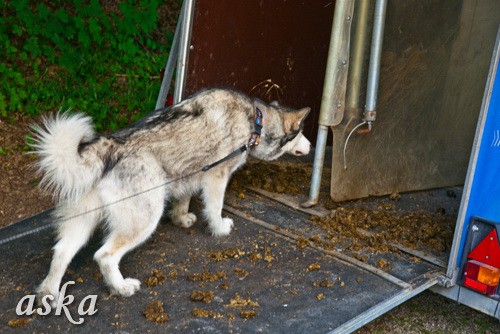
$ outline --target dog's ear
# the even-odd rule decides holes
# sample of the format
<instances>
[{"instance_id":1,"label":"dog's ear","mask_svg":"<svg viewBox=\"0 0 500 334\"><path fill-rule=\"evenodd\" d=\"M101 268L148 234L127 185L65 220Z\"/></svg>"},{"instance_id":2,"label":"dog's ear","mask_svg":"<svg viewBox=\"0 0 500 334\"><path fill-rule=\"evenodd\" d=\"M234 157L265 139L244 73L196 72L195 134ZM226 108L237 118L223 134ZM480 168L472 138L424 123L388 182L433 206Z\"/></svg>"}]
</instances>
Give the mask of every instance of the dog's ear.
<instances>
[{"instance_id":1,"label":"dog's ear","mask_svg":"<svg viewBox=\"0 0 500 334\"><path fill-rule=\"evenodd\" d=\"M284 124L286 132L291 131L295 131L301 129L303 125L304 120L307 116L311 110L309 107L308 107L295 111L286 113L284 119Z\"/></svg>"},{"instance_id":2,"label":"dog's ear","mask_svg":"<svg viewBox=\"0 0 500 334\"><path fill-rule=\"evenodd\" d=\"M306 107L301 109L296 112L298 114L297 116L299 120L300 123L302 123L308 115L310 113L311 109L312 108Z\"/></svg>"}]
</instances>

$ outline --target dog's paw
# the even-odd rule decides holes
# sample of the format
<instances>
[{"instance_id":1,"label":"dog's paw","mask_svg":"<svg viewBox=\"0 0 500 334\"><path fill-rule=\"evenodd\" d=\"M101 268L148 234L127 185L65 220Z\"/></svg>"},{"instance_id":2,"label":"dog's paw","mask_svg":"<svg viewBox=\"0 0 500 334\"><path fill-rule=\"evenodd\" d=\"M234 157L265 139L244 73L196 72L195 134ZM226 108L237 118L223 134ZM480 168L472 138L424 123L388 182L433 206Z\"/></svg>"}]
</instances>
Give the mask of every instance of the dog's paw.
<instances>
[{"instance_id":1,"label":"dog's paw","mask_svg":"<svg viewBox=\"0 0 500 334\"><path fill-rule=\"evenodd\" d=\"M141 284L139 280L132 278L125 278L121 283L114 285L111 289L112 294L119 295L124 297L128 297L133 295L136 291L140 290L140 284Z\"/></svg>"},{"instance_id":2,"label":"dog's paw","mask_svg":"<svg viewBox=\"0 0 500 334\"><path fill-rule=\"evenodd\" d=\"M37 297L37 304L40 306L44 306L48 303L52 308L56 307L58 303L59 293L58 291L51 291L45 287L43 286L39 286L36 291Z\"/></svg>"},{"instance_id":3,"label":"dog's paw","mask_svg":"<svg viewBox=\"0 0 500 334\"><path fill-rule=\"evenodd\" d=\"M57 307L58 303L59 295L57 294L37 294L37 305L40 307L46 307L47 303L53 309Z\"/></svg>"},{"instance_id":4,"label":"dog's paw","mask_svg":"<svg viewBox=\"0 0 500 334\"><path fill-rule=\"evenodd\" d=\"M211 223L210 228L212 235L217 237L229 235L234 225L233 220L229 218L222 218L220 222L216 224L212 224Z\"/></svg>"},{"instance_id":5,"label":"dog's paw","mask_svg":"<svg viewBox=\"0 0 500 334\"><path fill-rule=\"evenodd\" d=\"M175 225L180 226L184 228L190 228L196 222L197 218L195 214L191 213L186 213L188 214L180 215L172 217L172 221Z\"/></svg>"}]
</instances>

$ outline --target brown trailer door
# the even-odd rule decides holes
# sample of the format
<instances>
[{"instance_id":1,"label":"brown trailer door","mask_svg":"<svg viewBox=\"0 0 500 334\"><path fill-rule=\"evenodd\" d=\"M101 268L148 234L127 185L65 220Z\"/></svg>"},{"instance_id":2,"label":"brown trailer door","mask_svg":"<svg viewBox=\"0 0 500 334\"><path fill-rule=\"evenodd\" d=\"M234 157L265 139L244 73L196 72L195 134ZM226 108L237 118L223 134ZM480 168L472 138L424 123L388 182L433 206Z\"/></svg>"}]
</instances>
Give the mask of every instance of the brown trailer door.
<instances>
[{"instance_id":1,"label":"brown trailer door","mask_svg":"<svg viewBox=\"0 0 500 334\"><path fill-rule=\"evenodd\" d=\"M197 0L195 6L186 85L186 96L206 87L232 87L267 101L277 100L286 105L297 108L307 106L312 107L312 112L308 118L305 133L308 138L315 140L321 100L326 62L335 1L295 1L221 0L217 1Z\"/></svg>"}]
</instances>

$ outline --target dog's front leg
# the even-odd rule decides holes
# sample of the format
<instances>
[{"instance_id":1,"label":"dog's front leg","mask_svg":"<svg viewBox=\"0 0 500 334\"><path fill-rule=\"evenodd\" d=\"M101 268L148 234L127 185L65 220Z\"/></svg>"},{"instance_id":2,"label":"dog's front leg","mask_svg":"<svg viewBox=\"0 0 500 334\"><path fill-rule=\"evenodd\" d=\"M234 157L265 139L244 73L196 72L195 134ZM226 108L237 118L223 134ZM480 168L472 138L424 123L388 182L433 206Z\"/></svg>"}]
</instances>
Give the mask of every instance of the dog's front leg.
<instances>
[{"instance_id":1,"label":"dog's front leg","mask_svg":"<svg viewBox=\"0 0 500 334\"><path fill-rule=\"evenodd\" d=\"M233 220L229 218L221 218L225 191L229 178L229 172L225 170L216 169L208 172L204 175L202 180L203 198L205 205L204 213L207 220L211 233L215 236L224 236L229 234L233 226Z\"/></svg>"}]
</instances>

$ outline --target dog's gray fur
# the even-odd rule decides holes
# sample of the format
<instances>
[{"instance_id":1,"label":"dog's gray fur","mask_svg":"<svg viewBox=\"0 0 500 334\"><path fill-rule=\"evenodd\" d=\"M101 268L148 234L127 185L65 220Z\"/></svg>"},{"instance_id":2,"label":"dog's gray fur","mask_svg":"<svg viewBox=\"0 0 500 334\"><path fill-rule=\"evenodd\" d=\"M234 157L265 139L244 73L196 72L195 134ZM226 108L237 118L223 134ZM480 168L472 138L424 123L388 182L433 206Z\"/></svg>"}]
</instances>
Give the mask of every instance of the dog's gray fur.
<instances>
[{"instance_id":1,"label":"dog's gray fur","mask_svg":"<svg viewBox=\"0 0 500 334\"><path fill-rule=\"evenodd\" d=\"M99 136L94 132L90 118L81 114L72 115L64 114L44 119L43 125L34 128L36 142L33 146L39 157L38 166L43 173L42 186L53 192L57 200L56 215L58 222L58 241L54 248L54 254L49 273L38 289L40 296L54 296L53 304L57 303L59 285L69 262L90 237L100 221L104 221L108 232L104 245L94 254L105 280L114 294L129 296L139 289L140 283L137 279L123 277L118 266L123 255L146 240L154 231L163 213L165 200L173 201L170 215L174 224L189 228L196 220L196 216L188 211L191 196L200 190L205 204L204 214L212 234L216 236L228 235L233 225L232 219L221 217L225 189L232 173L246 161L248 154L263 160L273 160L285 153L300 155L309 153L310 144L301 132L303 121L309 111L309 107L296 111L274 104L269 105L257 99L253 100L236 91L220 89L205 90L170 108L153 112L134 125L109 135ZM255 110L258 106L265 118L260 144L246 152L207 171L191 174L220 159L247 143L254 129ZM71 219L79 213L88 212Z\"/></svg>"}]
</instances>

